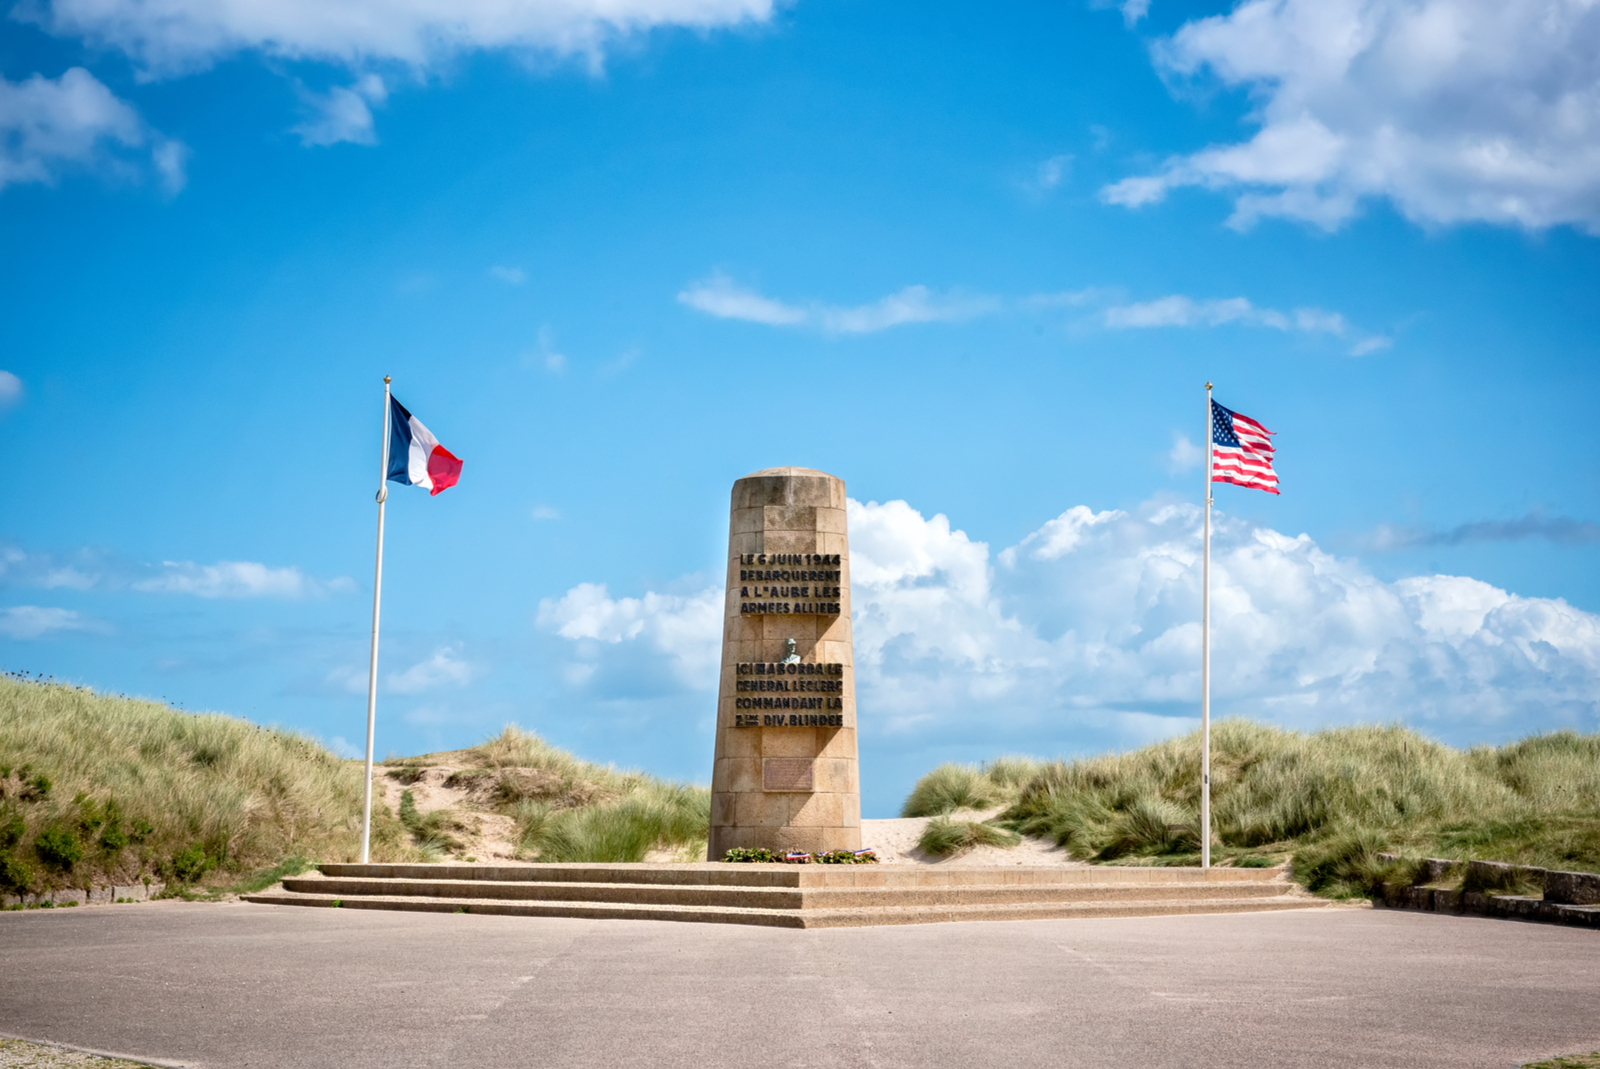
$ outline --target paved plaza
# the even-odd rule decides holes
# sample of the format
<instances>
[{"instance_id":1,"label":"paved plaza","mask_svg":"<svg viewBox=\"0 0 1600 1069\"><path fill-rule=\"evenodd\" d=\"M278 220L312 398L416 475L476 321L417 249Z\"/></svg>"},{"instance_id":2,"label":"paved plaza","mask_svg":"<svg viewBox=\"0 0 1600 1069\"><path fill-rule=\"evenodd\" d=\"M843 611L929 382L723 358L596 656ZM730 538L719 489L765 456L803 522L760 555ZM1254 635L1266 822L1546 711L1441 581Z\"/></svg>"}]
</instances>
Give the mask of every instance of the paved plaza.
<instances>
[{"instance_id":1,"label":"paved plaza","mask_svg":"<svg viewBox=\"0 0 1600 1069\"><path fill-rule=\"evenodd\" d=\"M951 924L808 931L717 925L417 914L227 904L154 903L0 915L0 1034L73 1045L161 1063L216 1067L387 1069L416 1066L659 1067L1101 1067L1374 1066L1500 1069L1551 1054L1600 1048L1600 933L1554 926L1355 908L1258 914Z\"/></svg>"}]
</instances>

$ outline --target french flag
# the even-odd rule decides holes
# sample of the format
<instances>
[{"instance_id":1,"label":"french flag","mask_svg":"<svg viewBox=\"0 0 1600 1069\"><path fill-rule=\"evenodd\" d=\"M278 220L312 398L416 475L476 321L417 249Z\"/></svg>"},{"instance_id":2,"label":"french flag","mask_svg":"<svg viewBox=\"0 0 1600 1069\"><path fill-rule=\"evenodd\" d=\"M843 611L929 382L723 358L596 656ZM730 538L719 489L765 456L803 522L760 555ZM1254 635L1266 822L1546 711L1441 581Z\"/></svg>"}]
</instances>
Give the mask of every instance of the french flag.
<instances>
[{"instance_id":1,"label":"french flag","mask_svg":"<svg viewBox=\"0 0 1600 1069\"><path fill-rule=\"evenodd\" d=\"M429 489L431 495L436 495L457 483L464 463L442 446L430 431L397 400L390 396L391 439L387 479L401 484L420 486Z\"/></svg>"}]
</instances>

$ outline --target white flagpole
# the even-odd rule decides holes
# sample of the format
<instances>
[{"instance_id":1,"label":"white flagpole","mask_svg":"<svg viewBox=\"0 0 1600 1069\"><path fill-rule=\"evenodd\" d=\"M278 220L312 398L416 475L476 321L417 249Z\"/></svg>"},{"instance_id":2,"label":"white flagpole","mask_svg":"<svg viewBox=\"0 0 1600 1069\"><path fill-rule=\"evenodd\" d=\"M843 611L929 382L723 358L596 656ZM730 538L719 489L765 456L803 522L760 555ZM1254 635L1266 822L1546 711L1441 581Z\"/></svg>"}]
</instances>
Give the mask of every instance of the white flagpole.
<instances>
[{"instance_id":1,"label":"white flagpole","mask_svg":"<svg viewBox=\"0 0 1600 1069\"><path fill-rule=\"evenodd\" d=\"M1206 382L1205 457L1205 500L1203 532L1202 599L1202 726L1201 842L1202 869L1209 869L1211 848L1210 789L1210 694L1209 587L1211 531L1213 443L1214 433L1211 395L1212 383Z\"/></svg>"},{"instance_id":2,"label":"white flagpole","mask_svg":"<svg viewBox=\"0 0 1600 1069\"><path fill-rule=\"evenodd\" d=\"M376 496L378 507L377 539L369 675L365 764L365 784L362 829L361 864L369 863L374 755L375 711L379 636L379 619L381 592L385 507L387 492L387 473L389 460L391 416L390 377L385 375L382 459L379 490Z\"/></svg>"}]
</instances>

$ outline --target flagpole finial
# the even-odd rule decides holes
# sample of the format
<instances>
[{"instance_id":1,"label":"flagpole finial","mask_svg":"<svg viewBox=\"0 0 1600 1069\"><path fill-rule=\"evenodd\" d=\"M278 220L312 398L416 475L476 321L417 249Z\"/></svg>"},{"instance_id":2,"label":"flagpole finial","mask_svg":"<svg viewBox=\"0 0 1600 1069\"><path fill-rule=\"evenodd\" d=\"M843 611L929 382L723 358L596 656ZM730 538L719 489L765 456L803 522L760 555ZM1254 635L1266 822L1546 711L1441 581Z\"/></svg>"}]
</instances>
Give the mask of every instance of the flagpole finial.
<instances>
[{"instance_id":1,"label":"flagpole finial","mask_svg":"<svg viewBox=\"0 0 1600 1069\"><path fill-rule=\"evenodd\" d=\"M1210 391L1213 387L1213 384L1208 380L1205 384L1206 391Z\"/></svg>"},{"instance_id":2,"label":"flagpole finial","mask_svg":"<svg viewBox=\"0 0 1600 1069\"><path fill-rule=\"evenodd\" d=\"M384 375L384 381L386 385L390 384L392 380L390 376ZM1209 383L1208 386L1209 389Z\"/></svg>"}]
</instances>

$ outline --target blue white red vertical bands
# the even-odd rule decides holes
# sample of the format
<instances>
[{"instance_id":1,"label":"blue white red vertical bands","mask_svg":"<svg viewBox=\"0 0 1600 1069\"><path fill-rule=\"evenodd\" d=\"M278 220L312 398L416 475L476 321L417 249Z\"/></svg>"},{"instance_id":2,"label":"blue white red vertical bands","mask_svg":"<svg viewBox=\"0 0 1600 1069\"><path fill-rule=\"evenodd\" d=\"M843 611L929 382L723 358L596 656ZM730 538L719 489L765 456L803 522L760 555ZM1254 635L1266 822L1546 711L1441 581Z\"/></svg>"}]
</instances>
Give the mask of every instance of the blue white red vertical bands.
<instances>
[{"instance_id":1,"label":"blue white red vertical bands","mask_svg":"<svg viewBox=\"0 0 1600 1069\"><path fill-rule=\"evenodd\" d=\"M397 400L390 396L391 437L387 479L402 484L421 486L430 490L430 495L435 495L456 484L464 463L442 446L430 431Z\"/></svg>"},{"instance_id":2,"label":"blue white red vertical bands","mask_svg":"<svg viewBox=\"0 0 1600 1069\"><path fill-rule=\"evenodd\" d=\"M1278 479L1272 467L1274 449L1269 436L1274 434L1255 420L1231 411L1212 400L1212 454L1211 481L1230 483L1278 494Z\"/></svg>"}]
</instances>

